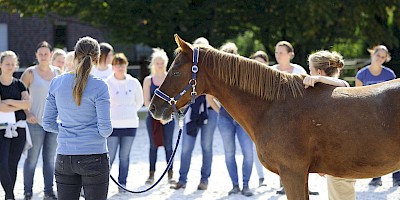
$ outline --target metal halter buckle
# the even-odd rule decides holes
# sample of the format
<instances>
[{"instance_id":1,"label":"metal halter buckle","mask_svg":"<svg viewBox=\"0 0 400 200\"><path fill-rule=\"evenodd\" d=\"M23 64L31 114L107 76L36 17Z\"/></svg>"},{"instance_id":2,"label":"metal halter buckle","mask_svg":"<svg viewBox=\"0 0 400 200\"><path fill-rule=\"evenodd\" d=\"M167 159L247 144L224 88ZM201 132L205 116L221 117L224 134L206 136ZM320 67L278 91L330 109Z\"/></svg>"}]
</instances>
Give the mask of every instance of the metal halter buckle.
<instances>
[{"instance_id":1,"label":"metal halter buckle","mask_svg":"<svg viewBox=\"0 0 400 200\"><path fill-rule=\"evenodd\" d=\"M175 105L177 101L173 98L172 98L167 102L171 105Z\"/></svg>"}]
</instances>

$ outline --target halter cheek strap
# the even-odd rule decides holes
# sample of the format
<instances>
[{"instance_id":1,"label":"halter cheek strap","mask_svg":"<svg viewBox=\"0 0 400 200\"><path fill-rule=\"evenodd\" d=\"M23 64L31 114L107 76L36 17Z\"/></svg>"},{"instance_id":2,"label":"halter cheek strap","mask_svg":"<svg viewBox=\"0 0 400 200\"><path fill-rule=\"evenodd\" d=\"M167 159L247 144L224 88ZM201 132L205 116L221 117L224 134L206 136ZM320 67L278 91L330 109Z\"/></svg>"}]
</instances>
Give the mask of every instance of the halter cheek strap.
<instances>
[{"instance_id":1,"label":"halter cheek strap","mask_svg":"<svg viewBox=\"0 0 400 200\"><path fill-rule=\"evenodd\" d=\"M172 98L163 92L158 88L155 91L155 95L156 95L170 104L177 115L182 114L182 113L178 113L176 106L177 101L191 88L192 88L191 96L191 100L190 104L194 103L197 95L196 89L197 79L198 65L199 53L199 49L197 46L193 51L193 65L191 69L192 73L192 76L188 84L179 94ZM187 109L183 112L183 116L186 113Z\"/></svg>"}]
</instances>

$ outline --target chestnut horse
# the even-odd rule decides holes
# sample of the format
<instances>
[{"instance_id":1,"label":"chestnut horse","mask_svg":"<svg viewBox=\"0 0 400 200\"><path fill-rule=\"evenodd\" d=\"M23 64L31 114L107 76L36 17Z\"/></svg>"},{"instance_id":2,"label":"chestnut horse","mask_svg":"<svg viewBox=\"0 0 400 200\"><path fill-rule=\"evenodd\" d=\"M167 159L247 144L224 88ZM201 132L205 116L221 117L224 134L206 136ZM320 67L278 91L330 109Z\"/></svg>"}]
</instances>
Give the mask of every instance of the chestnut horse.
<instances>
[{"instance_id":1,"label":"chestnut horse","mask_svg":"<svg viewBox=\"0 0 400 200\"><path fill-rule=\"evenodd\" d=\"M266 168L280 176L288 199L309 199L308 192L308 174L317 172L345 178L367 178L381 176L400 169L400 80L395 80L371 86L353 88L339 87L334 87L318 83L314 88L305 89L302 82L305 75L294 75L277 71L255 61L243 57L225 53L208 46L200 46L198 63L197 82L194 86L197 94L210 94L216 97L237 122L243 127L255 143L259 159ZM177 54L169 70L166 79L158 89L170 97L180 96L179 94L192 79L192 63L194 47L175 34L175 40L178 45ZM158 96L154 96L149 109L155 118L169 120L173 111L171 105ZM185 94L178 100L172 102L178 109L184 107L190 100L190 92Z\"/></svg>"}]
</instances>

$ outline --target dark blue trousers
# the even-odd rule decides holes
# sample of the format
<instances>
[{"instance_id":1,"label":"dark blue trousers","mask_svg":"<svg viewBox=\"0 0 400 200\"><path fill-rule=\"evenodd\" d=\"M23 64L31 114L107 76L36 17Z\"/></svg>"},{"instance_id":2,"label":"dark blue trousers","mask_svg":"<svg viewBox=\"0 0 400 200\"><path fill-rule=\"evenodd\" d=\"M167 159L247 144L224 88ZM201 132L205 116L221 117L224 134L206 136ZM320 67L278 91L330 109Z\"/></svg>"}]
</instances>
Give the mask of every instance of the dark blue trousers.
<instances>
[{"instance_id":1,"label":"dark blue trousers","mask_svg":"<svg viewBox=\"0 0 400 200\"><path fill-rule=\"evenodd\" d=\"M78 200L80 195L81 188L83 188L86 200L106 200L108 192L110 167L109 166L109 157L107 153L103 154L83 155L63 155L57 154L55 170L55 175L57 187L58 200Z\"/></svg>"}]
</instances>

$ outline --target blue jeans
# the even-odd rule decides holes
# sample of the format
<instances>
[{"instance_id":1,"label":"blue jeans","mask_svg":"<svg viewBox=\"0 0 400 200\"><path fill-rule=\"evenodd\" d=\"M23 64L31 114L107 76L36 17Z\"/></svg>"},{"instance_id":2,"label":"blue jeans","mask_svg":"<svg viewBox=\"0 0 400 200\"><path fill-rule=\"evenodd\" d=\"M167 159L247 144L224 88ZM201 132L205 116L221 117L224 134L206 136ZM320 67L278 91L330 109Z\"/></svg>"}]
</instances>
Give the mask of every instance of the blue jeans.
<instances>
[{"instance_id":1,"label":"blue jeans","mask_svg":"<svg viewBox=\"0 0 400 200\"><path fill-rule=\"evenodd\" d=\"M4 138L5 130L0 130L0 181L5 193L5 199L14 199L14 187L16 182L17 172L17 167L23 150L25 145L26 137L26 133L24 128L17 128L18 137L11 138Z\"/></svg>"},{"instance_id":2,"label":"blue jeans","mask_svg":"<svg viewBox=\"0 0 400 200\"><path fill-rule=\"evenodd\" d=\"M109 173L110 169L109 164L109 158L107 153L103 154L83 155L57 155L55 172L56 182L57 184L58 200L79 200L82 186L83 188L86 200L106 200L107 198L109 183Z\"/></svg>"},{"instance_id":3,"label":"blue jeans","mask_svg":"<svg viewBox=\"0 0 400 200\"><path fill-rule=\"evenodd\" d=\"M166 161L168 162L170 157L171 157L173 151L172 144L173 136L175 125L175 120L172 120L172 121L164 125L162 125L163 129L163 142L166 154ZM156 147L153 141L152 132L152 120L151 116L148 115L146 119L146 125L149 137L150 146L149 155L150 167L150 171L155 171L156 169L157 153L158 147ZM173 165L171 165L170 170L174 169L173 168Z\"/></svg>"},{"instance_id":4,"label":"blue jeans","mask_svg":"<svg viewBox=\"0 0 400 200\"><path fill-rule=\"evenodd\" d=\"M44 188L44 192L47 194L52 194L53 192L54 171L55 157L57 145L57 133L46 132L43 127L38 124L31 124L27 123L30 131L32 143L32 148L28 150L28 154L24 164L24 170L23 168L24 178L24 189L25 193L32 193L32 189L35 171L41 149L43 148L42 156L43 160L43 166Z\"/></svg>"},{"instance_id":5,"label":"blue jeans","mask_svg":"<svg viewBox=\"0 0 400 200\"><path fill-rule=\"evenodd\" d=\"M224 147L225 155L225 160L229 175L231 179L233 186L238 186L238 174L237 165L235 157L236 145L235 140L235 136L237 136L242 151L243 157L242 169L243 179L243 186L247 186L252 172L253 162L253 142L249 136L244 130L232 117L228 117L221 115L219 115L218 127L220 131Z\"/></svg>"},{"instance_id":6,"label":"blue jeans","mask_svg":"<svg viewBox=\"0 0 400 200\"><path fill-rule=\"evenodd\" d=\"M218 117L218 113L211 109L208 109L208 122L200 127L201 133L201 141L202 155L203 155L201 171L201 182L208 183L209 176L210 178L213 153L212 151L213 143L214 132L216 128L217 124ZM191 136L187 134L186 129L186 125L183 127L182 140L181 163L179 172L180 174L179 183L186 184L187 180L187 176L190 166L192 154L196 140L196 137Z\"/></svg>"},{"instance_id":7,"label":"blue jeans","mask_svg":"<svg viewBox=\"0 0 400 200\"><path fill-rule=\"evenodd\" d=\"M135 137L133 136L112 136L107 138L108 149L109 149L110 162L111 166L113 164L118 147L119 145L119 171L118 182L121 184L126 185L129 168L129 160L131 148Z\"/></svg>"},{"instance_id":8,"label":"blue jeans","mask_svg":"<svg viewBox=\"0 0 400 200\"><path fill-rule=\"evenodd\" d=\"M398 172L395 172L392 174L393 180L394 181L400 182L400 171L396 171Z\"/></svg>"},{"instance_id":9,"label":"blue jeans","mask_svg":"<svg viewBox=\"0 0 400 200\"><path fill-rule=\"evenodd\" d=\"M256 169L259 179L264 178L264 173L263 171L264 167L260 161L257 154L256 148L254 143L252 144L254 144L253 148L254 146L254 149L253 153L254 151L253 157L254 155L254 162Z\"/></svg>"},{"instance_id":10,"label":"blue jeans","mask_svg":"<svg viewBox=\"0 0 400 200\"><path fill-rule=\"evenodd\" d=\"M400 182L400 171L398 171L393 173L392 174L393 182ZM381 179L381 177L376 177L373 179Z\"/></svg>"}]
</instances>

